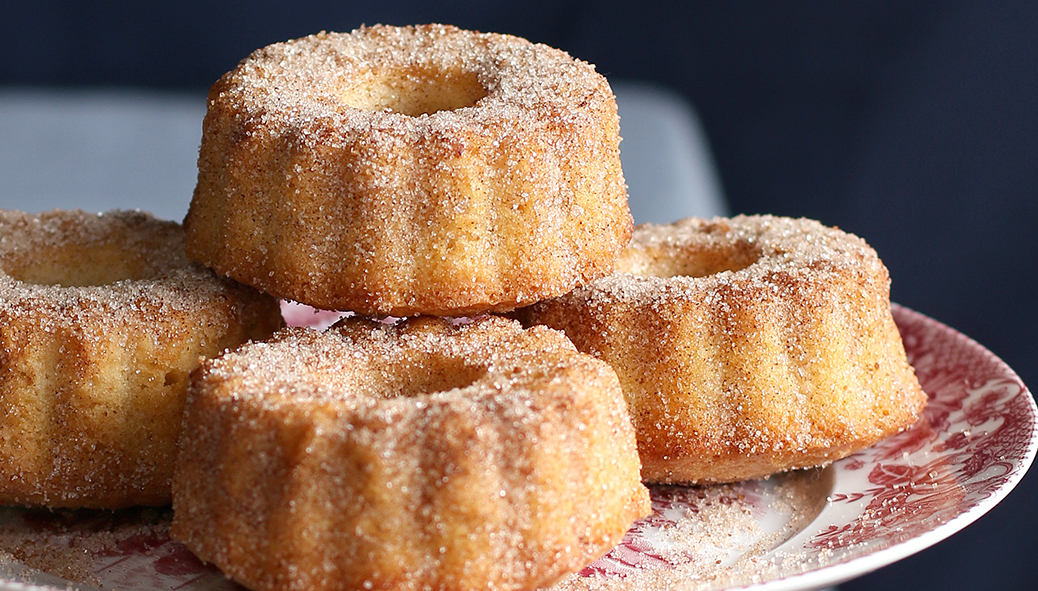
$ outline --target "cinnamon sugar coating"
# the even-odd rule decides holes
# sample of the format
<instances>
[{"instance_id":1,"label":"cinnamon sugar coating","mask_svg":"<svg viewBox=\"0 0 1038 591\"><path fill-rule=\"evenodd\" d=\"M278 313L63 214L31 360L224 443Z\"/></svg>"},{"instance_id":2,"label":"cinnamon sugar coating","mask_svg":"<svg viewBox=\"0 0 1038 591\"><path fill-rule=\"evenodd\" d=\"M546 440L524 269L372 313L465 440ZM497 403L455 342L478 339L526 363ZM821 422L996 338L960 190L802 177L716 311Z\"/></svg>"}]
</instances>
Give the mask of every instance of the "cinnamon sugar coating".
<instances>
[{"instance_id":1,"label":"cinnamon sugar coating","mask_svg":"<svg viewBox=\"0 0 1038 591\"><path fill-rule=\"evenodd\" d=\"M282 324L276 300L220 278L185 258L182 227L138 212L116 211L100 214L56 210L36 215L0 210L0 459L0 503L74 507L113 508L137 504L158 505L169 503L176 444L189 376L201 356L211 356L248 339L267 337Z\"/></svg>"},{"instance_id":2,"label":"cinnamon sugar coating","mask_svg":"<svg viewBox=\"0 0 1038 591\"><path fill-rule=\"evenodd\" d=\"M656 482L732 481L831 462L912 425L927 400L907 359L889 307L889 273L872 248L859 238L813 221L766 216L740 216L729 219L687 219L665 226L639 226L619 262L617 273L559 298L537 304L517 313L528 323L539 323L564 330L578 348L608 362L618 372L634 420L645 480Z\"/></svg>"},{"instance_id":3,"label":"cinnamon sugar coating","mask_svg":"<svg viewBox=\"0 0 1038 591\"><path fill-rule=\"evenodd\" d=\"M616 256L630 237L631 221L619 156L619 123L614 96L606 80L590 65L552 48L507 35L475 33L440 24L414 27L372 26L347 34L323 33L259 49L213 85L204 122L196 191L186 220L189 256L223 274L277 296L321 308L348 310L373 316L426 314L456 316L507 310L561 293L612 271Z\"/></svg>"},{"instance_id":4,"label":"cinnamon sugar coating","mask_svg":"<svg viewBox=\"0 0 1038 591\"><path fill-rule=\"evenodd\" d=\"M407 589L500 590L539 588L588 564L619 542L634 520L649 513L648 492L641 483L634 435L616 375L606 364L576 351L561 333L541 327L525 330L515 321L486 316L461 326L441 318L417 317L392 326L352 316L322 333L309 328L286 328L267 343L254 343L204 364L193 376L174 491L173 536L237 581L254 590Z\"/></svg>"}]
</instances>

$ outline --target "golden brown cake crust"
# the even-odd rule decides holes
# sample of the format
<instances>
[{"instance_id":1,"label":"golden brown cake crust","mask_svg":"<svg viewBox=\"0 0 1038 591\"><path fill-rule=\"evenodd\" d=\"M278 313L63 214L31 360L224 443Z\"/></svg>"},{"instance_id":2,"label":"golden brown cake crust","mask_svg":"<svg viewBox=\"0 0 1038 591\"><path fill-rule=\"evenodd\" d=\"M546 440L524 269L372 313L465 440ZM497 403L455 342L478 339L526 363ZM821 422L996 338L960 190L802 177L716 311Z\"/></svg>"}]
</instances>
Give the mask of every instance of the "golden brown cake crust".
<instances>
[{"instance_id":1,"label":"golden brown cake crust","mask_svg":"<svg viewBox=\"0 0 1038 591\"><path fill-rule=\"evenodd\" d=\"M619 124L614 96L606 80L589 65L553 48L505 35L475 33L440 24L414 27L373 26L346 34L324 33L259 49L212 86L203 131L197 188L186 220L189 256L224 274L274 295L321 308L349 310L369 315L464 315L507 310L568 291L574 286L611 272L615 258L629 238L632 225L619 158Z\"/></svg>"},{"instance_id":2,"label":"golden brown cake crust","mask_svg":"<svg viewBox=\"0 0 1038 591\"><path fill-rule=\"evenodd\" d=\"M889 305L889 274L873 250L860 238L812 221L766 216L740 216L729 219L686 219L667 226L640 225L618 264L618 272L567 295L518 311L527 323L542 323L565 331L578 348L611 363L623 384L637 432L645 480L660 482L732 481L831 462L912 425L927 400L908 362Z\"/></svg>"},{"instance_id":3,"label":"golden brown cake crust","mask_svg":"<svg viewBox=\"0 0 1038 591\"><path fill-rule=\"evenodd\" d=\"M136 504L157 505L169 503L176 444L189 374L197 365L199 356L211 356L251 338L267 337L282 324L277 301L246 287L218 278L210 271L188 261L184 253L182 227L138 212L116 211L103 214L56 210L36 215L0 210L0 437L0 503L76 507L118 507Z\"/></svg>"},{"instance_id":4,"label":"golden brown cake crust","mask_svg":"<svg viewBox=\"0 0 1038 591\"><path fill-rule=\"evenodd\" d=\"M618 543L634 520L648 514L648 493L641 483L634 435L616 375L606 364L576 351L561 333L540 327L524 331L517 322L488 316L458 327L447 320L420 317L392 326L353 317L324 332L288 327L267 343L254 343L203 365L193 377L174 492L173 537L244 585L256 590L401 588L495 590L537 588L586 565Z\"/></svg>"}]
</instances>

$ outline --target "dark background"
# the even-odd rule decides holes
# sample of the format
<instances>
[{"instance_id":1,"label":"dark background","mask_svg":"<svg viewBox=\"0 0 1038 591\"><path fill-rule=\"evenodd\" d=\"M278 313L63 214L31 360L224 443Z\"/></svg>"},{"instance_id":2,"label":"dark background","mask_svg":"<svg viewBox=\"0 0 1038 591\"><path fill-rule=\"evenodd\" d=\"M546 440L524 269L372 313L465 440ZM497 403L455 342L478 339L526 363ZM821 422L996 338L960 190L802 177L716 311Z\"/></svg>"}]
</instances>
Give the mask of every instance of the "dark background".
<instances>
[{"instance_id":1,"label":"dark background","mask_svg":"<svg viewBox=\"0 0 1038 591\"><path fill-rule=\"evenodd\" d=\"M860 2L594 2L534 0L518 3L463 1L430 6L427 2L263 2L176 2L151 7L139 2L34 2L6 7L0 23L0 86L125 87L200 92L256 47L322 30L348 31L362 24L443 22L478 30L511 33L556 46L595 64L609 79L653 82L680 92L695 106L710 139L731 211L811 217L861 235L878 250L893 276L892 299L959 329L999 355L1033 387L1038 383L1038 238L1038 3L1022 1ZM987 517L932 549L845 585L841 589L1037 589L1038 476L1032 475Z\"/></svg>"}]
</instances>

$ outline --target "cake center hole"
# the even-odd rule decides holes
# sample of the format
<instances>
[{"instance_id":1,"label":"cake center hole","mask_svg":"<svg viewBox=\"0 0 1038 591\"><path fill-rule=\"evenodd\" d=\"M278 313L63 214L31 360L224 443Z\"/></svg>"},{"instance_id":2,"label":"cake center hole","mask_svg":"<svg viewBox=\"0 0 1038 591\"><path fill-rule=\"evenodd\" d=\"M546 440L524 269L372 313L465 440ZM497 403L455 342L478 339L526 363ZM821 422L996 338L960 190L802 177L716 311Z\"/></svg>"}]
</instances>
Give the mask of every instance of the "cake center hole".
<instances>
[{"instance_id":1,"label":"cake center hole","mask_svg":"<svg viewBox=\"0 0 1038 591\"><path fill-rule=\"evenodd\" d=\"M139 256L128 253L124 247L110 243L85 245L67 244L59 248L38 247L26 256L12 256L3 262L4 271L13 278L24 283L50 286L73 287L103 286L126 280L136 280L155 276L156 270Z\"/></svg>"},{"instance_id":2,"label":"cake center hole","mask_svg":"<svg viewBox=\"0 0 1038 591\"><path fill-rule=\"evenodd\" d=\"M418 354L403 362L399 372L399 383L389 390L396 396L409 397L448 391L457 388L462 388L472 385L486 373L486 367L469 365L462 359L436 354Z\"/></svg>"},{"instance_id":3,"label":"cake center hole","mask_svg":"<svg viewBox=\"0 0 1038 591\"><path fill-rule=\"evenodd\" d=\"M348 106L367 111L380 111L387 110L410 116L428 115L441 111L449 111L472 106L487 95L487 91L480 82L476 73L463 71L410 68L369 75L362 80L352 83L340 96L341 101Z\"/></svg>"},{"instance_id":4,"label":"cake center hole","mask_svg":"<svg viewBox=\"0 0 1038 591\"><path fill-rule=\"evenodd\" d=\"M760 259L761 252L750 244L739 244L725 248L713 247L667 247L649 251L627 251L618 263L618 270L645 277L669 278L674 277L704 277L728 271L735 272L749 267Z\"/></svg>"}]
</instances>

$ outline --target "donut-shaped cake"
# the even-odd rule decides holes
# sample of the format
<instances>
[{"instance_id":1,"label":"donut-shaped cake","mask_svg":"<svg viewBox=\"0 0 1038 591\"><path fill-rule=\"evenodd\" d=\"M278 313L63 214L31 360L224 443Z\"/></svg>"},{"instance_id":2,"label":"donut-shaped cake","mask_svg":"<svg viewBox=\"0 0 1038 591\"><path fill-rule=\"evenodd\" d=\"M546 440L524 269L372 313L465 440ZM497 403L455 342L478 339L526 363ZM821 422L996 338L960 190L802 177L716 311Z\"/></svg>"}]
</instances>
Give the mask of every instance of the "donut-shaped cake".
<instances>
[{"instance_id":1,"label":"donut-shaped cake","mask_svg":"<svg viewBox=\"0 0 1038 591\"><path fill-rule=\"evenodd\" d=\"M608 365L576 351L561 333L540 327L524 331L518 322L489 316L459 327L442 318L418 317L394 326L352 316L323 333L304 328L285 328L268 343L254 343L204 364L193 378L174 490L172 536L251 590L399 589L506 590L538 588L588 564L619 542L634 520L649 513L648 493L640 481L636 444L619 383Z\"/></svg>"},{"instance_id":2,"label":"donut-shaped cake","mask_svg":"<svg viewBox=\"0 0 1038 591\"><path fill-rule=\"evenodd\" d=\"M0 415L0 503L74 507L113 507L169 504L174 461L189 375L201 356L212 356L252 338L266 338L282 325L277 300L220 278L185 258L182 227L138 212L116 211L103 214L56 210L36 215L0 210Z\"/></svg>"},{"instance_id":3,"label":"donut-shaped cake","mask_svg":"<svg viewBox=\"0 0 1038 591\"><path fill-rule=\"evenodd\" d=\"M607 82L593 67L553 48L505 35L475 33L445 25L410 27L372 26L346 34L324 33L259 49L213 85L204 121L195 194L186 220L188 255L227 276L277 296L324 309L349 310L372 316L471 316L484 311L504 311L562 293L609 272L631 232L631 221L619 156L619 124L614 96Z\"/></svg>"},{"instance_id":4,"label":"donut-shaped cake","mask_svg":"<svg viewBox=\"0 0 1038 591\"><path fill-rule=\"evenodd\" d=\"M526 321L563 329L578 348L608 362L616 370L627 397L638 438L644 480L655 482L733 481L832 462L912 425L927 400L909 363L889 307L889 274L873 249L857 237L812 221L766 216L741 216L729 219L686 219L667 226L640 225L618 264L618 272L564 296L519 311Z\"/></svg>"}]
</instances>

